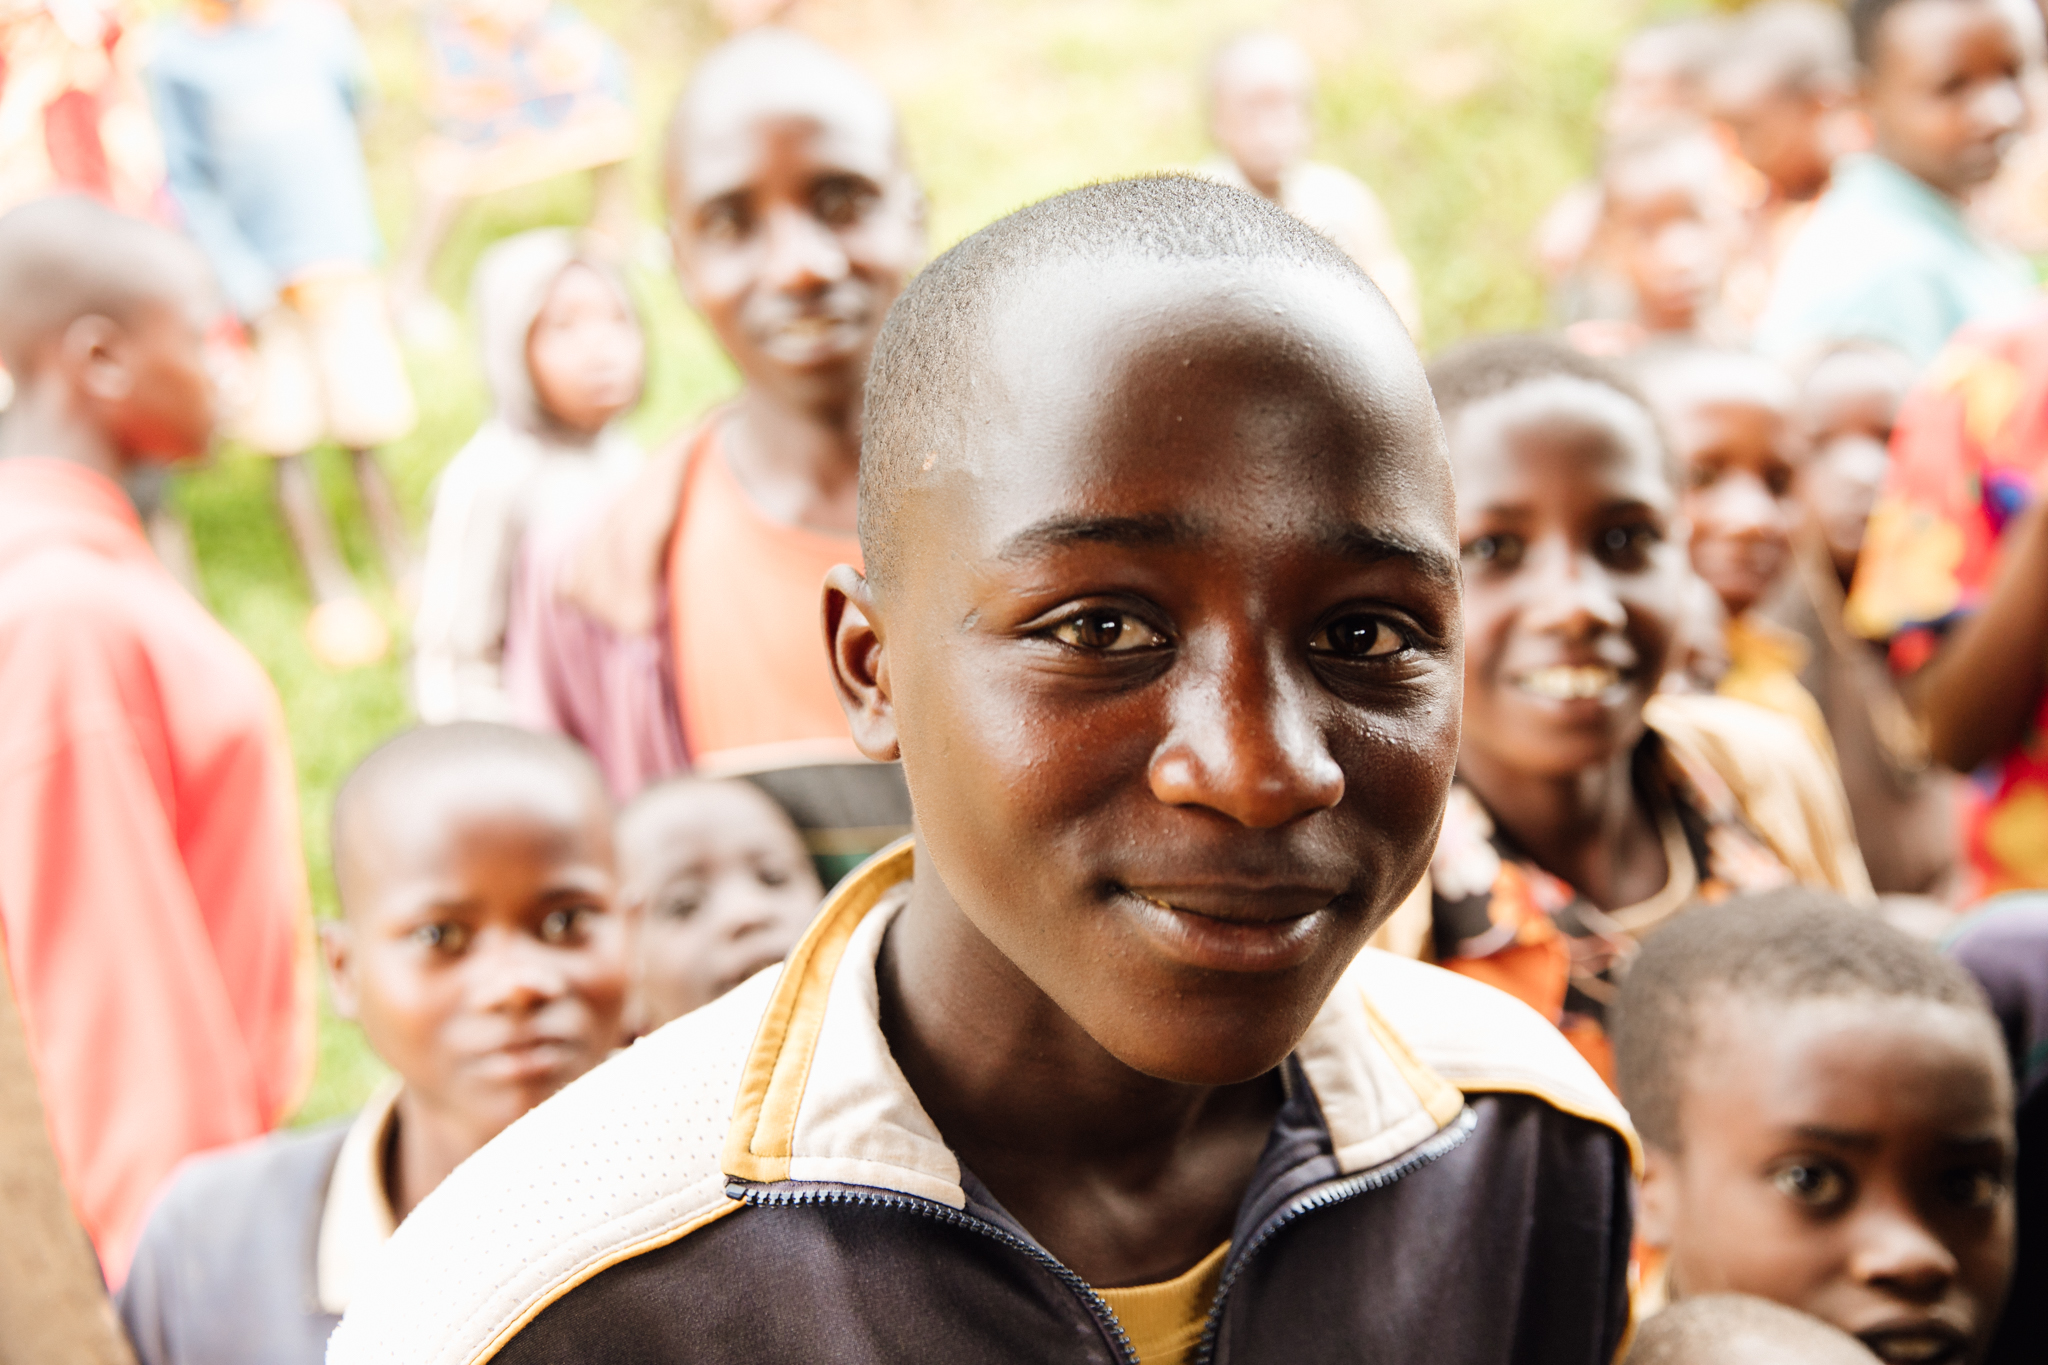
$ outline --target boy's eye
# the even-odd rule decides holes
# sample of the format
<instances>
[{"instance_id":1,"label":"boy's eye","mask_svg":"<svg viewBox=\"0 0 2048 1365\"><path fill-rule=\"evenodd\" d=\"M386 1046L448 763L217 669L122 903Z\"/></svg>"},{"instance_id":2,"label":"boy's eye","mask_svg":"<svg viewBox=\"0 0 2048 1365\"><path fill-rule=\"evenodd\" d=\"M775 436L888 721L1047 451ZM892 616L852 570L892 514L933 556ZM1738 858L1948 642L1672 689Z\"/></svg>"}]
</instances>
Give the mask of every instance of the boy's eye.
<instances>
[{"instance_id":1,"label":"boy's eye","mask_svg":"<svg viewBox=\"0 0 2048 1365\"><path fill-rule=\"evenodd\" d=\"M724 241L735 241L745 236L750 226L749 217L744 206L732 200L720 200L704 206L699 212L698 219L700 234L709 239Z\"/></svg>"},{"instance_id":2,"label":"boy's eye","mask_svg":"<svg viewBox=\"0 0 2048 1365\"><path fill-rule=\"evenodd\" d=\"M1598 549L1602 558L1611 563L1619 563L1638 560L1663 538L1654 526L1639 524L1635 525L1610 527L1600 533L1598 540Z\"/></svg>"},{"instance_id":3,"label":"boy's eye","mask_svg":"<svg viewBox=\"0 0 2048 1365\"><path fill-rule=\"evenodd\" d=\"M1388 623L1376 617L1360 614L1343 617L1318 632L1309 642L1310 651L1352 660L1382 658L1392 655L1407 647L1408 641Z\"/></svg>"},{"instance_id":4,"label":"boy's eye","mask_svg":"<svg viewBox=\"0 0 2048 1365\"><path fill-rule=\"evenodd\" d=\"M1521 562L1527 546L1520 536L1503 534L1480 536L1469 542L1462 549L1463 559L1503 569L1512 569Z\"/></svg>"},{"instance_id":5,"label":"boy's eye","mask_svg":"<svg viewBox=\"0 0 2048 1365\"><path fill-rule=\"evenodd\" d=\"M1996 1204L2006 1194L2007 1182L1999 1171L1980 1167L1956 1170L1944 1174L1942 1178L1942 1194L1953 1207L1975 1210L1988 1208Z\"/></svg>"},{"instance_id":6,"label":"boy's eye","mask_svg":"<svg viewBox=\"0 0 2048 1365\"><path fill-rule=\"evenodd\" d=\"M412 931L410 936L415 942L441 953L452 955L461 953L467 946L470 936L469 927L455 922L439 922L420 926Z\"/></svg>"},{"instance_id":7,"label":"boy's eye","mask_svg":"<svg viewBox=\"0 0 2048 1365\"><path fill-rule=\"evenodd\" d=\"M791 881L792 873L788 868L780 866L764 865L756 867L756 878L762 885L770 887L780 887Z\"/></svg>"},{"instance_id":8,"label":"boy's eye","mask_svg":"<svg viewBox=\"0 0 2048 1365\"><path fill-rule=\"evenodd\" d=\"M1128 653L1159 648L1168 643L1165 637L1128 613L1107 608L1093 608L1074 614L1051 627L1053 638L1075 648L1102 653Z\"/></svg>"},{"instance_id":9,"label":"boy's eye","mask_svg":"<svg viewBox=\"0 0 2048 1365\"><path fill-rule=\"evenodd\" d=\"M543 942L554 944L566 944L579 941L584 933L586 919L595 912L587 905L560 909L550 912L541 922L539 936Z\"/></svg>"},{"instance_id":10,"label":"boy's eye","mask_svg":"<svg viewBox=\"0 0 2048 1365\"><path fill-rule=\"evenodd\" d=\"M662 898L657 907L657 914L664 919L683 920L694 914L701 904L701 898L693 894L678 894Z\"/></svg>"},{"instance_id":11,"label":"boy's eye","mask_svg":"<svg viewBox=\"0 0 2048 1365\"><path fill-rule=\"evenodd\" d=\"M854 181L840 179L823 181L813 192L813 211L820 221L834 227L848 226L857 221L863 214L874 195L870 190Z\"/></svg>"},{"instance_id":12,"label":"boy's eye","mask_svg":"<svg viewBox=\"0 0 2048 1365\"><path fill-rule=\"evenodd\" d=\"M1817 1209L1831 1208L1844 1202L1849 1192L1848 1176L1836 1167L1822 1163L1801 1161L1785 1165L1772 1174L1772 1183L1778 1191L1798 1203Z\"/></svg>"}]
</instances>

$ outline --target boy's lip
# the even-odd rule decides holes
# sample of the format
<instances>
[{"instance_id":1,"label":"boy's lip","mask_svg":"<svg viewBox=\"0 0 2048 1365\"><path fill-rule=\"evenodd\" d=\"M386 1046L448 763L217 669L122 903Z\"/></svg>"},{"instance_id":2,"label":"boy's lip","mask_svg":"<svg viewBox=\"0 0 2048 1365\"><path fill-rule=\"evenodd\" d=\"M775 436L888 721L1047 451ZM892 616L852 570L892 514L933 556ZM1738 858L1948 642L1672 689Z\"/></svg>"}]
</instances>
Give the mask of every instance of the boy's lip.
<instances>
[{"instance_id":1,"label":"boy's lip","mask_svg":"<svg viewBox=\"0 0 2048 1365\"><path fill-rule=\"evenodd\" d=\"M474 1059L477 1067L493 1079L517 1082L542 1078L560 1071L573 1060L580 1050L573 1040L554 1037L533 1037L517 1039L478 1054Z\"/></svg>"},{"instance_id":2,"label":"boy's lip","mask_svg":"<svg viewBox=\"0 0 2048 1365\"><path fill-rule=\"evenodd\" d=\"M1284 885L1264 887L1214 884L1125 886L1119 898L1140 928L1171 957L1197 969L1250 974L1284 971L1296 967L1313 954L1332 920L1335 895L1320 888Z\"/></svg>"},{"instance_id":3,"label":"boy's lip","mask_svg":"<svg viewBox=\"0 0 2048 1365\"><path fill-rule=\"evenodd\" d=\"M1922 1319L1908 1322L1895 1322L1857 1332L1858 1339L1877 1356L1891 1365L1956 1365L1967 1358L1970 1345L1969 1335L1949 1322L1936 1319Z\"/></svg>"}]
</instances>

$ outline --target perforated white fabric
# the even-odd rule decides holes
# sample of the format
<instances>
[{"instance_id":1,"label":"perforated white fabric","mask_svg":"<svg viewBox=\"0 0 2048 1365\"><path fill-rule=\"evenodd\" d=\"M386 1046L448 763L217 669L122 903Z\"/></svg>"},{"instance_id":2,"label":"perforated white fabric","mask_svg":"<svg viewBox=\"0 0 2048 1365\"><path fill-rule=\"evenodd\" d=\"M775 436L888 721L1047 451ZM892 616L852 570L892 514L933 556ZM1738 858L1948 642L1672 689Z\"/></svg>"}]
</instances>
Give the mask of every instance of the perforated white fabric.
<instances>
[{"instance_id":1,"label":"perforated white fabric","mask_svg":"<svg viewBox=\"0 0 2048 1365\"><path fill-rule=\"evenodd\" d=\"M773 969L614 1058L522 1119L464 1165L408 1218L329 1344L329 1365L467 1365L482 1359L555 1298L611 1264L670 1242L738 1206L725 1197L720 1161L741 1081L779 973ZM1432 1136L1459 1111L1461 1089L1524 1091L1628 1133L1626 1116L1589 1066L1541 1016L1501 992L1436 968L1369 949L1354 964L1297 1048L1346 1170L1390 1160ZM958 1166L891 1057L881 1031L873 973L884 930L901 899L889 895L858 924L826 992L824 1020L794 1121L791 1178L877 1186L959 1204Z\"/></svg>"},{"instance_id":2,"label":"perforated white fabric","mask_svg":"<svg viewBox=\"0 0 2048 1365\"><path fill-rule=\"evenodd\" d=\"M704 1009L677 1020L603 1064L522 1118L460 1167L405 1220L329 1343L329 1362L433 1362L460 1365L489 1349L522 1315L628 1250L655 1245L726 1203L718 1163L743 1065L778 971L771 968Z\"/></svg>"}]
</instances>

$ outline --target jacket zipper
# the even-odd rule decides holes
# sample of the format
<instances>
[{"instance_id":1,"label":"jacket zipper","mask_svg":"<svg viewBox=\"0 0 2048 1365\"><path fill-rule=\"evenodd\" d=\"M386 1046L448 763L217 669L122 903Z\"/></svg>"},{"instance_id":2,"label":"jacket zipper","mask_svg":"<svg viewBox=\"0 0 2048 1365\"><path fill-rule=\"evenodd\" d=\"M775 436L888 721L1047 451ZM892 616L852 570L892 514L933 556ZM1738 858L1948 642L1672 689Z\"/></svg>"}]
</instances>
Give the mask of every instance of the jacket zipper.
<instances>
[{"instance_id":1,"label":"jacket zipper","mask_svg":"<svg viewBox=\"0 0 2048 1365\"><path fill-rule=\"evenodd\" d=\"M1023 1254L1050 1271L1083 1301L1112 1342L1119 1360L1126 1365L1140 1365L1128 1337L1112 1310L1088 1283L1041 1248L989 1222L931 1200L909 1196L830 1189L787 1191L768 1190L735 1181L727 1185L726 1194L749 1204L784 1207L823 1204L846 1204L864 1207L887 1207L909 1211L948 1225L975 1231Z\"/></svg>"},{"instance_id":2,"label":"jacket zipper","mask_svg":"<svg viewBox=\"0 0 2048 1365\"><path fill-rule=\"evenodd\" d=\"M1430 1164L1462 1144L1477 1127L1477 1114L1467 1106L1452 1124L1404 1156L1361 1173L1322 1184L1294 1200L1266 1220L1228 1264L1211 1307L1195 1359L1197 1365L1213 1365L1222 1314L1231 1288L1253 1256L1280 1230L1303 1215L1385 1187Z\"/></svg>"}]
</instances>

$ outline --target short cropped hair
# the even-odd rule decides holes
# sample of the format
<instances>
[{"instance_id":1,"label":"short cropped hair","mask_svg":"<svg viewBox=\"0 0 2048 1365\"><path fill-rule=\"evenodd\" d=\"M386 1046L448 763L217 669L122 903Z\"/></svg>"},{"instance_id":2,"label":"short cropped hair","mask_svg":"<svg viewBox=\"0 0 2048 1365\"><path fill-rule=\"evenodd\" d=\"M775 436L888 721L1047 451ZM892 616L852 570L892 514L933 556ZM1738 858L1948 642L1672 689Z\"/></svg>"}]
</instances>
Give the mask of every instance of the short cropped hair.
<instances>
[{"instance_id":1,"label":"short cropped hair","mask_svg":"<svg viewBox=\"0 0 2048 1365\"><path fill-rule=\"evenodd\" d=\"M1804 1365L1853 1365L1876 1360L1856 1338L1825 1322L1772 1300L1741 1294L1716 1294L1682 1300L1651 1317L1638 1333L1626 1365L1723 1365L1727 1362L1748 1361L1767 1348L1779 1347L1779 1354L1765 1356L1772 1360L1798 1360Z\"/></svg>"},{"instance_id":2,"label":"short cropped hair","mask_svg":"<svg viewBox=\"0 0 2048 1365\"><path fill-rule=\"evenodd\" d=\"M1918 0L1848 0L1848 17L1852 51L1857 64L1865 73L1874 69L1881 42L1881 32L1884 21L1895 9ZM1982 3L1986 0L1946 0L1950 3Z\"/></svg>"},{"instance_id":3,"label":"short cropped hair","mask_svg":"<svg viewBox=\"0 0 2048 1365\"><path fill-rule=\"evenodd\" d=\"M1261 196L1197 176L1160 175L1090 184L1019 209L958 243L922 270L891 308L876 344L866 389L860 473L860 538L869 579L885 583L895 550L892 523L901 494L933 451L966 448L977 426L975 382L1004 306L1027 279L1057 264L1140 259L1187 263L1231 260L1316 269L1387 304L1366 276L1338 246Z\"/></svg>"},{"instance_id":4,"label":"short cropped hair","mask_svg":"<svg viewBox=\"0 0 2048 1365\"><path fill-rule=\"evenodd\" d=\"M370 752L344 779L335 795L331 820L331 850L344 913L352 896L348 878L359 857L375 858L377 850L364 846L372 839L370 811L396 791L412 794L453 777L486 780L510 767L543 773L560 787L582 787L598 813L609 820L611 799L595 761L581 746L566 737L493 722L463 721L407 729Z\"/></svg>"},{"instance_id":5,"label":"short cropped hair","mask_svg":"<svg viewBox=\"0 0 2048 1365\"><path fill-rule=\"evenodd\" d=\"M1682 913L1648 936L1629 968L1609 1017L1621 1098L1647 1144L1669 1151L1680 1150L1679 1103L1698 1037L1702 1002L1725 997L1779 1006L1817 999L1866 998L1928 1001L1990 1017L1982 991L1965 970L1928 945L1832 892L1794 887L1749 895Z\"/></svg>"},{"instance_id":6,"label":"short cropped hair","mask_svg":"<svg viewBox=\"0 0 2048 1365\"><path fill-rule=\"evenodd\" d=\"M178 285L212 287L205 264L188 242L158 225L120 213L85 196L65 195L30 201L0 216L0 360L18 382L31 372L37 349L82 317L96 314L124 324L146 303L183 297Z\"/></svg>"},{"instance_id":7,"label":"short cropped hair","mask_svg":"<svg viewBox=\"0 0 2048 1365\"><path fill-rule=\"evenodd\" d=\"M1710 77L1714 86L1786 91L1802 94L1843 92L1852 84L1856 59L1849 22L1839 6L1822 0L1765 0L1735 20L1727 46Z\"/></svg>"},{"instance_id":8,"label":"short cropped hair","mask_svg":"<svg viewBox=\"0 0 2048 1365\"><path fill-rule=\"evenodd\" d=\"M1626 372L1610 362L1580 352L1556 336L1538 333L1508 333L1468 340L1445 350L1427 367L1428 380L1447 435L1463 411L1510 391L1548 380L1567 379L1607 388L1642 411L1647 429L1656 443L1661 466L1677 488L1681 474L1646 396Z\"/></svg>"}]
</instances>

